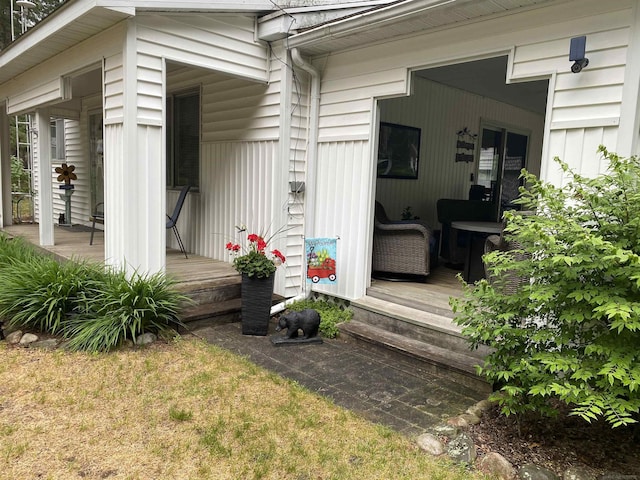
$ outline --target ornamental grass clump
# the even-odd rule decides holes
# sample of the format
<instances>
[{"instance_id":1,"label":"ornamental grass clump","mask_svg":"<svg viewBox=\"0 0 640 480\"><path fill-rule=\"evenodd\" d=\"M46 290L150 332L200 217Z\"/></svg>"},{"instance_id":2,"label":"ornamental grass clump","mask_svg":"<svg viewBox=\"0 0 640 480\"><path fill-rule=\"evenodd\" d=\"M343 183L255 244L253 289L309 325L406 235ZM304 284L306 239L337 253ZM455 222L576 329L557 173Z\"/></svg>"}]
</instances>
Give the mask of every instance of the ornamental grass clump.
<instances>
[{"instance_id":1,"label":"ornamental grass clump","mask_svg":"<svg viewBox=\"0 0 640 480\"><path fill-rule=\"evenodd\" d=\"M176 333L173 327L180 324L178 317L179 309L189 300L174 289L174 283L162 274L146 276L136 273L129 279L123 271L105 270L103 265L78 261L59 262L50 256L41 254L19 238L12 239L0 234L0 319L9 329L24 329L63 336L68 339L67 347L72 350L84 350L94 352L104 352L120 345L127 339L135 341L140 334L147 332L172 335Z\"/></svg>"},{"instance_id":2,"label":"ornamental grass clump","mask_svg":"<svg viewBox=\"0 0 640 480\"><path fill-rule=\"evenodd\" d=\"M181 324L178 318L179 306L188 300L173 290L173 282L163 274L143 275L136 273L129 279L124 272L118 271L107 275L104 283L83 292L83 308L79 314L71 316L65 324L64 334L69 340L67 347L71 350L80 350L94 352L105 352L121 345L127 340L136 341L137 337L144 333L148 332L163 336L174 336L176 332L175 327Z\"/></svg>"},{"instance_id":3,"label":"ornamental grass clump","mask_svg":"<svg viewBox=\"0 0 640 480\"><path fill-rule=\"evenodd\" d=\"M586 178L574 172L564 163L556 159L569 181L561 188L541 181L523 170L526 187L521 189L521 198L517 201L530 215L506 212L506 240L521 246L514 251L488 253L483 260L490 266L491 279L514 275L526 278L513 294L498 285L481 280L473 286L465 285L463 299L451 299L457 321L474 346L487 343L493 350L478 371L500 389L494 396L505 414L518 414L529 410L551 415L555 414L554 403L562 402L570 406L572 413L588 421L603 419L613 427L635 423L640 419L640 265L640 161L635 157L624 159L600 146L600 151L609 162L609 172L596 178Z\"/></svg>"},{"instance_id":4,"label":"ornamental grass clump","mask_svg":"<svg viewBox=\"0 0 640 480\"><path fill-rule=\"evenodd\" d=\"M91 264L70 262L60 263L51 257L40 255L26 255L21 261L14 258L12 262L4 265L0 272L0 318L5 319L6 327L32 329L53 334L61 333L68 316L82 310L82 299L86 290L93 289L105 279L103 268Z\"/></svg>"}]
</instances>

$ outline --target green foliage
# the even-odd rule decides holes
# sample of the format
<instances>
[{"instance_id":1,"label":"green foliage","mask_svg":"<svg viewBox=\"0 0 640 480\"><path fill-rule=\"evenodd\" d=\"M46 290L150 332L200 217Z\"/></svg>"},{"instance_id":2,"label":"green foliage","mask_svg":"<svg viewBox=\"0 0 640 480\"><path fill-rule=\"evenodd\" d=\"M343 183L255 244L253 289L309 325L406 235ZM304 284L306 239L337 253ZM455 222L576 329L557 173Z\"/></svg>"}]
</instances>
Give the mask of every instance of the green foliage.
<instances>
[{"instance_id":1,"label":"green foliage","mask_svg":"<svg viewBox=\"0 0 640 480\"><path fill-rule=\"evenodd\" d=\"M272 260L263 253L256 251L250 251L247 254L234 258L233 263L234 268L240 273L245 274L251 277L262 278L268 277L274 274L276 270L276 266Z\"/></svg>"},{"instance_id":2,"label":"green foliage","mask_svg":"<svg viewBox=\"0 0 640 480\"><path fill-rule=\"evenodd\" d=\"M463 299L452 301L457 323L461 325L474 346L485 344L494 349L478 371L501 388L495 396L506 415L531 410L550 415L554 413L550 400L557 399L571 406L572 413L588 421L603 418L613 427L637 422L640 409L640 220L640 163L636 157L623 159L601 147L600 151L609 162L609 173L595 178L587 178L577 174L556 158L569 180L562 188L543 182L523 170L526 185L518 201L531 215L506 212L506 239L518 242L522 248L511 252L493 252L485 256L495 278L503 279L510 275L521 275L529 279L513 294L503 293L499 282L492 285L483 279L473 286L465 285Z\"/></svg>"},{"instance_id":3,"label":"green foliage","mask_svg":"<svg viewBox=\"0 0 640 480\"><path fill-rule=\"evenodd\" d=\"M319 330L322 335L327 338L336 338L339 332L337 324L351 320L353 312L347 308L343 308L336 304L321 300L308 299L297 301L288 306L288 309L292 311L301 311L305 309L313 309L317 311L321 318L320 326Z\"/></svg>"},{"instance_id":4,"label":"green foliage","mask_svg":"<svg viewBox=\"0 0 640 480\"><path fill-rule=\"evenodd\" d=\"M11 186L12 192L30 192L30 180L28 171L24 169L22 162L20 159L14 156L11 156Z\"/></svg>"},{"instance_id":5,"label":"green foliage","mask_svg":"<svg viewBox=\"0 0 640 480\"><path fill-rule=\"evenodd\" d=\"M177 317L179 305L185 299L172 289L172 282L161 274L144 276L136 273L129 280L123 272L111 272L102 283L91 289L86 289L83 293L83 307L80 314L71 317L65 324L65 336L69 339L68 348L72 350L82 350L94 352L104 352L120 345L127 339L134 341L142 333L151 332L161 335L173 333L172 327L179 323Z\"/></svg>"},{"instance_id":6,"label":"green foliage","mask_svg":"<svg viewBox=\"0 0 640 480\"><path fill-rule=\"evenodd\" d=\"M31 247L19 239L13 239L0 235L0 316L9 327L33 329L54 334L62 334L69 339L68 349L103 352L122 344L125 339L135 340L143 332L152 332L160 335L172 333L171 327L178 323L177 316L179 308L187 298L176 292L171 281L161 274L145 276L137 274L128 279L123 271L107 271L99 264L71 262L59 263L52 257L39 254Z\"/></svg>"},{"instance_id":7,"label":"green foliage","mask_svg":"<svg viewBox=\"0 0 640 480\"><path fill-rule=\"evenodd\" d=\"M406 206L408 207L405 207L401 214L401 220L405 221L412 220L418 220L419 218L420 217L414 215L412 211L412 207L410 206Z\"/></svg>"},{"instance_id":8,"label":"green foliage","mask_svg":"<svg viewBox=\"0 0 640 480\"><path fill-rule=\"evenodd\" d=\"M15 262L27 262L38 255L32 245L31 245L21 238L16 238L10 237L4 234L0 233L0 271Z\"/></svg>"},{"instance_id":9,"label":"green foliage","mask_svg":"<svg viewBox=\"0 0 640 480\"><path fill-rule=\"evenodd\" d=\"M60 332L69 314L78 310L80 297L85 289L90 288L103 275L97 267L82 263L58 263L53 257L34 255L22 261L15 260L2 267L0 277L0 317L7 319L6 323L9 327L34 329L55 334Z\"/></svg>"}]
</instances>

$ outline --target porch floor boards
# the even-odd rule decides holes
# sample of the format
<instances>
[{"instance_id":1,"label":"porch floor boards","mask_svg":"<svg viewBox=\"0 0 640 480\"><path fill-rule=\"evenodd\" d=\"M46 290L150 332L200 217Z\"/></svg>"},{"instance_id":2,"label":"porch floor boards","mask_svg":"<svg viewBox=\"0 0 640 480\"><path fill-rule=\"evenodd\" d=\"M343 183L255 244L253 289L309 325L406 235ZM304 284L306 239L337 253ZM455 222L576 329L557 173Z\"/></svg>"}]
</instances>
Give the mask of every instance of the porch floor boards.
<instances>
[{"instance_id":1,"label":"porch floor boards","mask_svg":"<svg viewBox=\"0 0 640 480\"><path fill-rule=\"evenodd\" d=\"M379 299L452 318L453 313L449 303L449 297L460 297L462 293L462 286L456 275L461 272L442 265L434 266L424 282L416 281L392 281L379 278L372 279L371 285L367 290L367 295Z\"/></svg>"},{"instance_id":2,"label":"porch floor boards","mask_svg":"<svg viewBox=\"0 0 640 480\"><path fill-rule=\"evenodd\" d=\"M208 282L228 278L233 279L234 283L239 281L238 274L229 263L188 253L188 259L177 249L167 249L166 260L166 272L179 283L198 285ZM87 227L75 226L71 227L54 226L54 246L40 247L63 259L84 259L96 262L104 262L104 239L103 232L98 230L95 234L93 245L89 245L91 229ZM19 236L38 247L39 243L39 230L37 224L18 224L6 227L2 230L12 236Z\"/></svg>"}]
</instances>

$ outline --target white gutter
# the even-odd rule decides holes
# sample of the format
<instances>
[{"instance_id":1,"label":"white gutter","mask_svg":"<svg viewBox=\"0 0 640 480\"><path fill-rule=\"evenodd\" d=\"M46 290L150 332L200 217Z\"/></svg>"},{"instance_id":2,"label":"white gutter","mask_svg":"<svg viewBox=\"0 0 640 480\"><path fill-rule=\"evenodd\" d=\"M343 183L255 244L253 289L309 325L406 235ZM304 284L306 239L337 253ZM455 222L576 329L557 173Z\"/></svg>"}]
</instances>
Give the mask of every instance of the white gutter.
<instances>
[{"instance_id":1,"label":"white gutter","mask_svg":"<svg viewBox=\"0 0 640 480\"><path fill-rule=\"evenodd\" d=\"M320 94L320 72L301 56L297 47L290 50L293 62L299 67L310 74L311 78L311 84L308 134L307 149L307 162L305 188L305 238L312 238L314 233L315 217L318 138ZM274 315L284 310L288 305L299 300L303 300L310 297L312 290L310 285L304 293L273 306L269 314Z\"/></svg>"},{"instance_id":2,"label":"white gutter","mask_svg":"<svg viewBox=\"0 0 640 480\"><path fill-rule=\"evenodd\" d=\"M288 45L295 50L295 47L305 45L329 38L337 38L355 33L359 30L370 30L378 27L383 23L400 21L409 16L414 15L433 9L449 5L461 5L474 0L408 0L402 3L392 4L383 8L372 10L334 22L294 35L288 39Z\"/></svg>"}]
</instances>

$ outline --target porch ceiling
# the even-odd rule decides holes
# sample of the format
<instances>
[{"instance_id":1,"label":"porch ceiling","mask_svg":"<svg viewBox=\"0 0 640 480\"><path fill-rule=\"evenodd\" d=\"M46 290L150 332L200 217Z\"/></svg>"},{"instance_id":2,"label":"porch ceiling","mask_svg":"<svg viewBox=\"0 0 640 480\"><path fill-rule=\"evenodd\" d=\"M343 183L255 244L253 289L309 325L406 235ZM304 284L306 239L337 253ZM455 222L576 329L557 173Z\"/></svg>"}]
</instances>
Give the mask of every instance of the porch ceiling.
<instances>
[{"instance_id":1,"label":"porch ceiling","mask_svg":"<svg viewBox=\"0 0 640 480\"><path fill-rule=\"evenodd\" d=\"M155 11L178 12L196 11L221 13L228 12L267 13L274 10L274 4L267 0L183 0L179 2L166 0L65 0L67 1L44 20L29 30L0 53L0 86L44 61L136 14L137 11Z\"/></svg>"},{"instance_id":2,"label":"porch ceiling","mask_svg":"<svg viewBox=\"0 0 640 480\"><path fill-rule=\"evenodd\" d=\"M109 9L92 7L89 2L81 2L72 0L57 10L44 21L35 26L1 52L0 57L0 85L16 77L29 69L110 27L130 16L126 13Z\"/></svg>"},{"instance_id":3,"label":"porch ceiling","mask_svg":"<svg viewBox=\"0 0 640 480\"><path fill-rule=\"evenodd\" d=\"M396 37L410 35L418 32L432 30L480 18L507 14L517 9L528 9L555 3L563 3L571 0L406 0L328 23L301 32L289 38L288 43L289 48L298 47L305 55L314 56L364 45L370 45Z\"/></svg>"}]
</instances>

